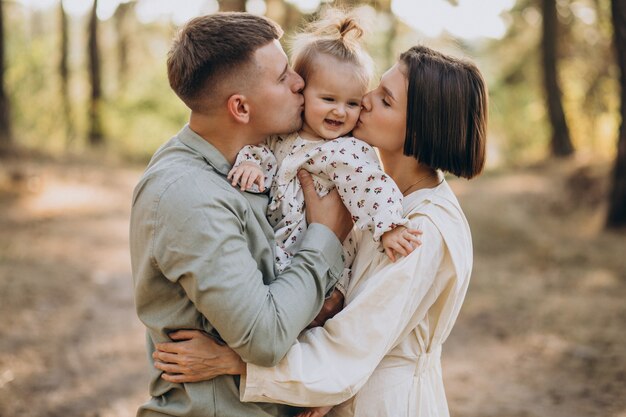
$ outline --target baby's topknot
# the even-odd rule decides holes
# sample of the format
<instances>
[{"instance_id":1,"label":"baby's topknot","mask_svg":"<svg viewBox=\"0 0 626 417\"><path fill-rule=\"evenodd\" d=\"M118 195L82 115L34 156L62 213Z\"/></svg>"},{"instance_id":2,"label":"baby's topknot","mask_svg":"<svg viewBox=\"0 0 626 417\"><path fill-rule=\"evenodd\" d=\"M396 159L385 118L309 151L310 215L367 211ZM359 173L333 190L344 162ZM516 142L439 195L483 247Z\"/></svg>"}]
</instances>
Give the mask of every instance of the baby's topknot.
<instances>
[{"instance_id":1,"label":"baby's topknot","mask_svg":"<svg viewBox=\"0 0 626 417\"><path fill-rule=\"evenodd\" d=\"M319 19L308 24L303 31L294 36L291 49L294 68L306 81L315 57L322 54L331 56L341 61L354 64L360 68L358 74L367 87L373 75L373 61L365 50L363 45L365 32L364 26L357 9L346 11L334 8L329 8L324 11Z\"/></svg>"}]
</instances>

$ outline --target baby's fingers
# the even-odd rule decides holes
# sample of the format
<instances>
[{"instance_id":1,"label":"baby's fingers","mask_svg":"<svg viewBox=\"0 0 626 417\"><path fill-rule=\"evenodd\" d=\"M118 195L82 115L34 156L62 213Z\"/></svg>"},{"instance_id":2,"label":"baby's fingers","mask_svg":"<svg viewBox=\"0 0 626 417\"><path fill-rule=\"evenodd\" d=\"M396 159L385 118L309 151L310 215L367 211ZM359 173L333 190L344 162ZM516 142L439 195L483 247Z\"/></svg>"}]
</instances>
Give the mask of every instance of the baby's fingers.
<instances>
[{"instance_id":1,"label":"baby's fingers","mask_svg":"<svg viewBox=\"0 0 626 417\"><path fill-rule=\"evenodd\" d=\"M240 167L237 168L231 171L232 175L232 180L231 184L232 186L236 186L239 182L239 180L241 177L243 173L243 169Z\"/></svg>"},{"instance_id":2,"label":"baby's fingers","mask_svg":"<svg viewBox=\"0 0 626 417\"><path fill-rule=\"evenodd\" d=\"M398 239L397 241L392 244L392 246L395 252L402 256L407 256L409 253L403 244L405 241L401 239Z\"/></svg>"},{"instance_id":3,"label":"baby's fingers","mask_svg":"<svg viewBox=\"0 0 626 417\"><path fill-rule=\"evenodd\" d=\"M265 179L265 178L263 174L262 173L258 173L253 183L256 183L258 187L260 192L264 192L265 190L265 185L264 187Z\"/></svg>"},{"instance_id":4,"label":"baby's fingers","mask_svg":"<svg viewBox=\"0 0 626 417\"><path fill-rule=\"evenodd\" d=\"M247 185L251 172L249 169L245 169L242 174L239 184L240 184L240 188L243 192L244 191L249 187Z\"/></svg>"},{"instance_id":5,"label":"baby's fingers","mask_svg":"<svg viewBox=\"0 0 626 417\"><path fill-rule=\"evenodd\" d=\"M256 172L252 170L251 169L250 174L250 175L247 180L246 185L246 190L251 188L254 183L258 183L257 184L260 190L261 185L259 179L260 175Z\"/></svg>"},{"instance_id":6,"label":"baby's fingers","mask_svg":"<svg viewBox=\"0 0 626 417\"><path fill-rule=\"evenodd\" d=\"M394 251L390 248L384 248L384 250L389 259L393 262L395 262L395 258Z\"/></svg>"},{"instance_id":7,"label":"baby's fingers","mask_svg":"<svg viewBox=\"0 0 626 417\"><path fill-rule=\"evenodd\" d=\"M412 246L411 240L408 239L408 236L413 236L411 235L403 235L403 237L398 240L397 244L401 246L401 247L407 252L403 255L406 256L411 253L414 249L413 244Z\"/></svg>"}]
</instances>

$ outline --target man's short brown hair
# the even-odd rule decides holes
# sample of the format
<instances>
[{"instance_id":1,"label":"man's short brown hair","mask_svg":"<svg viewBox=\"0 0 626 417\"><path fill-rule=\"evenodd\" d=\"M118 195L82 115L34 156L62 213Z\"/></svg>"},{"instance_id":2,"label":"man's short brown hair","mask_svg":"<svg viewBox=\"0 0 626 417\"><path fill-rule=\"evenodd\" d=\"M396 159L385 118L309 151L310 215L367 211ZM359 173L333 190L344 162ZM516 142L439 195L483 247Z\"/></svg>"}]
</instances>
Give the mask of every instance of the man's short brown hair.
<instances>
[{"instance_id":1,"label":"man's short brown hair","mask_svg":"<svg viewBox=\"0 0 626 417\"><path fill-rule=\"evenodd\" d=\"M197 110L203 107L203 99L216 90L226 77L240 71L245 65L250 63L254 53L257 49L282 36L282 29L274 22L264 17L250 14L249 13L220 13L198 17L191 20L179 31L168 54L167 66L169 82L172 89L191 110Z\"/></svg>"}]
</instances>

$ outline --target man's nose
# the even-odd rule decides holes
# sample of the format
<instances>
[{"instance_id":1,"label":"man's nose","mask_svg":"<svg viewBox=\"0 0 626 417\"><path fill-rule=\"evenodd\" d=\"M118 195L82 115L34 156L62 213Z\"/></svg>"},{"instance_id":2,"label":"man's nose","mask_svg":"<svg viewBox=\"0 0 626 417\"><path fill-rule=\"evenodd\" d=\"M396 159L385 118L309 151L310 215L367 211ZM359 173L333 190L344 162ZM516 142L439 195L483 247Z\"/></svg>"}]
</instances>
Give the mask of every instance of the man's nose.
<instances>
[{"instance_id":1,"label":"man's nose","mask_svg":"<svg viewBox=\"0 0 626 417\"><path fill-rule=\"evenodd\" d=\"M305 84L303 78L298 74L294 72L293 74L294 76L294 80L292 84L292 91L295 93L301 93L304 88Z\"/></svg>"}]
</instances>

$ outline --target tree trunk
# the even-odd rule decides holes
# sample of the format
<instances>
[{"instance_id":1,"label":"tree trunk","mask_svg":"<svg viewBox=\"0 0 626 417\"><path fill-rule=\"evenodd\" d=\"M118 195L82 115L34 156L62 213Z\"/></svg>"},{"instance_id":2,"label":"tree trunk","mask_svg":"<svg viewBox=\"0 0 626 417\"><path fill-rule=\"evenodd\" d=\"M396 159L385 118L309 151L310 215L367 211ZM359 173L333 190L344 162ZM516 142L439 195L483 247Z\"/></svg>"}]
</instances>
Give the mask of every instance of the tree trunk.
<instances>
[{"instance_id":1,"label":"tree trunk","mask_svg":"<svg viewBox=\"0 0 626 417\"><path fill-rule=\"evenodd\" d=\"M89 143L94 146L102 144L104 140L102 128L100 109L102 97L101 84L101 73L99 52L98 43L98 20L96 12L97 8L98 0L94 0L88 25L88 51L89 77L91 85L91 92L88 115L89 121L88 135Z\"/></svg>"},{"instance_id":2,"label":"tree trunk","mask_svg":"<svg viewBox=\"0 0 626 417\"><path fill-rule=\"evenodd\" d=\"M65 127L66 142L68 145L72 142L74 135L74 131L71 113L71 105L69 91L69 74L68 57L69 47L68 22L67 15L64 9L63 0L59 0L60 38L60 43L61 51L59 63L59 73L61 84L61 90L62 108Z\"/></svg>"},{"instance_id":3,"label":"tree trunk","mask_svg":"<svg viewBox=\"0 0 626 417\"><path fill-rule=\"evenodd\" d=\"M5 2L0 1L0 149L9 147L12 142L12 138L10 118L10 104L5 89L5 81L4 77L5 69L5 45L4 14L4 10Z\"/></svg>"},{"instance_id":4,"label":"tree trunk","mask_svg":"<svg viewBox=\"0 0 626 417\"><path fill-rule=\"evenodd\" d=\"M117 8L114 15L114 19L117 35L118 68L118 90L122 91L125 89L128 79L128 52L130 39L128 25L128 18L135 3L131 2L126 3L120 3Z\"/></svg>"},{"instance_id":5,"label":"tree trunk","mask_svg":"<svg viewBox=\"0 0 626 417\"><path fill-rule=\"evenodd\" d=\"M231 11L240 12L244 12L246 9L246 0L220 0L220 11L227 12L233 12Z\"/></svg>"},{"instance_id":6,"label":"tree trunk","mask_svg":"<svg viewBox=\"0 0 626 417\"><path fill-rule=\"evenodd\" d=\"M614 31L614 42L619 72L619 77L621 88L621 105L620 109L621 117L621 124L618 135L617 155L613 171L612 186L610 194L609 211L607 221L607 228L617 228L626 226L626 3L622 0L612 0L612 16Z\"/></svg>"},{"instance_id":7,"label":"tree trunk","mask_svg":"<svg viewBox=\"0 0 626 417\"><path fill-rule=\"evenodd\" d=\"M543 24L542 49L544 81L546 100L550 122L552 128L551 149L552 156L561 157L571 155L574 151L564 113L561 99L562 93L558 82L557 69L557 54L556 50L557 42L558 22L556 4L556 0L542 0Z\"/></svg>"}]
</instances>

